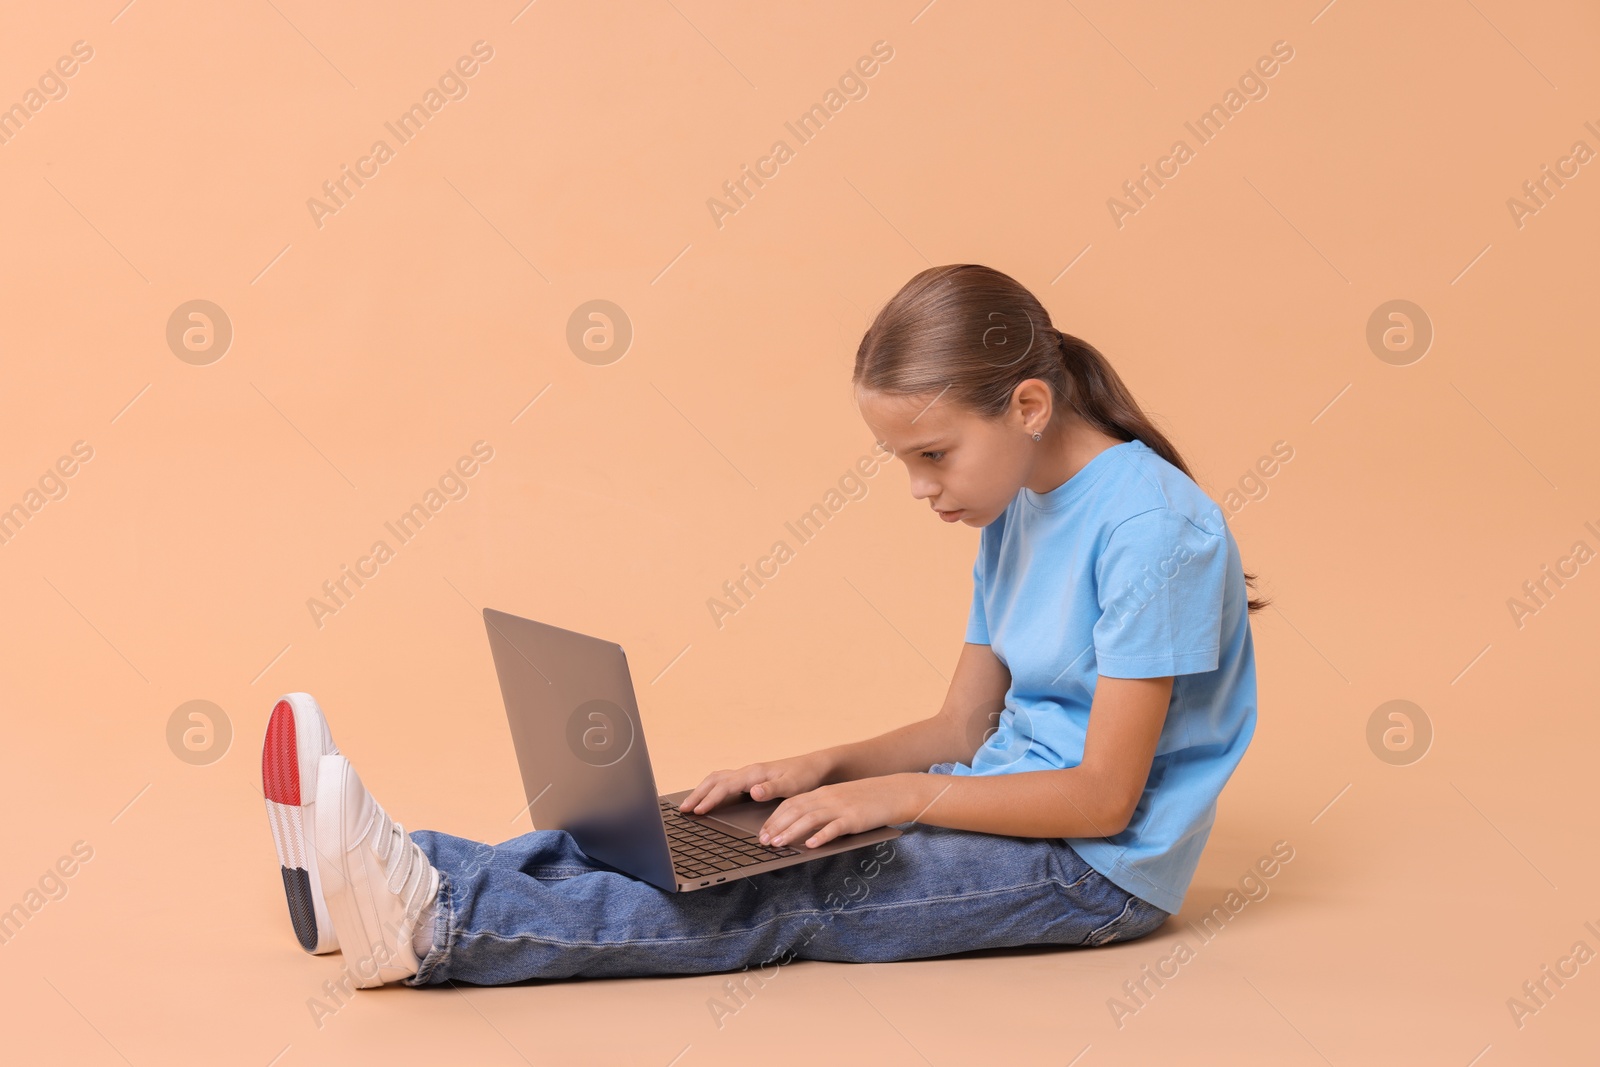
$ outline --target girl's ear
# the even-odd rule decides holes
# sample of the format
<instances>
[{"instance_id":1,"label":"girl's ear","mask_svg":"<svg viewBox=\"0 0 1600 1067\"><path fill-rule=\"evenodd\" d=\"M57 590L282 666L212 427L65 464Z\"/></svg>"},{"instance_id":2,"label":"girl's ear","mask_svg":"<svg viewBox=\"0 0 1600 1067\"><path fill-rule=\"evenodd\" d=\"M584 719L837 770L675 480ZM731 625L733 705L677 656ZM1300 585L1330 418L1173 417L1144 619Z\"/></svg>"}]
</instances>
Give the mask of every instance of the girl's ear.
<instances>
[{"instance_id":1,"label":"girl's ear","mask_svg":"<svg viewBox=\"0 0 1600 1067\"><path fill-rule=\"evenodd\" d=\"M1031 419L1042 416L1041 422L1048 423L1053 413L1053 398L1048 383L1036 378L1029 378L1019 383L1013 392L1012 409L1019 429Z\"/></svg>"}]
</instances>

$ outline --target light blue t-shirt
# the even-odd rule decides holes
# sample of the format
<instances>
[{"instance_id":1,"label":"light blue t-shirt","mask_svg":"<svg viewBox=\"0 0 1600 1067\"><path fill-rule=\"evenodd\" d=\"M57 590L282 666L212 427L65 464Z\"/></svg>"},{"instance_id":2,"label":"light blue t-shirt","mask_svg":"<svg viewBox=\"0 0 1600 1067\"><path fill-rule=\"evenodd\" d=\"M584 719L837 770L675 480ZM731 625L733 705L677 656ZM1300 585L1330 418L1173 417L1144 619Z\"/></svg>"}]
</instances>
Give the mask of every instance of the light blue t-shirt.
<instances>
[{"instance_id":1,"label":"light blue t-shirt","mask_svg":"<svg viewBox=\"0 0 1600 1067\"><path fill-rule=\"evenodd\" d=\"M1042 495L1024 487L996 520L982 529L966 641L989 644L1012 676L997 729L967 763L955 763L950 774L979 775L1076 767L1081 761L1097 676L1132 678L1177 676L1147 783L1127 829L1111 837L1066 839L1088 864L1118 886L1170 913L1178 913L1214 820L1217 798L1254 733L1257 697L1256 675L1241 557L1220 509L1191 479L1138 439L1106 448L1060 486Z\"/></svg>"}]
</instances>

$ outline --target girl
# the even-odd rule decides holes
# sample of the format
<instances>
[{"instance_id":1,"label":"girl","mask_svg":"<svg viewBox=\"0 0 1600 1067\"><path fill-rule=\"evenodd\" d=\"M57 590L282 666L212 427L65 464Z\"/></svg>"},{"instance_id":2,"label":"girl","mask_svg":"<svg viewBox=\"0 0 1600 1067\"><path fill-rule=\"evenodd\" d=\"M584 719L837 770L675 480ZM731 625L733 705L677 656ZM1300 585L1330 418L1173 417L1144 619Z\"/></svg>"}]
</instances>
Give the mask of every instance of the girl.
<instances>
[{"instance_id":1,"label":"girl","mask_svg":"<svg viewBox=\"0 0 1600 1067\"><path fill-rule=\"evenodd\" d=\"M1224 517L1094 346L1056 330L1037 299L1007 274L969 263L920 272L884 306L859 344L853 377L859 411L883 448L904 460L913 492L944 520L981 528L965 642L940 712L870 739L707 775L682 804L699 814L741 794L782 800L761 835L775 846L813 847L837 836L892 824L905 832L891 841L687 893L669 893L588 860L565 830L537 830L495 846L393 823L334 745L318 704L305 692L283 696L271 714L262 758L265 792L296 935L310 953L344 950L348 980L358 986L719 972L805 959L878 963L1029 943L1092 946L1146 936L1180 908L1215 816L1216 800L1255 731L1256 677L1248 613L1259 609Z\"/></svg>"}]
</instances>

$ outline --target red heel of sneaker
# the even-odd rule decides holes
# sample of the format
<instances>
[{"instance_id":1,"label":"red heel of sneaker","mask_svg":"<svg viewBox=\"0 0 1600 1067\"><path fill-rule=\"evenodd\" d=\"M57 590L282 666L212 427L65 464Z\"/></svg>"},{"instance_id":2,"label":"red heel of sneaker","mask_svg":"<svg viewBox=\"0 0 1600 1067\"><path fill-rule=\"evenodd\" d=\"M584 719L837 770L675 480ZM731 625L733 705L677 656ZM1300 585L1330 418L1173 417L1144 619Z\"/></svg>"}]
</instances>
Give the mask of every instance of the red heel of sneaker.
<instances>
[{"instance_id":1,"label":"red heel of sneaker","mask_svg":"<svg viewBox=\"0 0 1600 1067\"><path fill-rule=\"evenodd\" d=\"M315 839L316 772L322 755L338 753L320 708L309 694L295 693L279 698L271 713L262 748L262 786L271 830L278 855L290 917L298 941L307 952L319 954L338 950L337 938L323 898Z\"/></svg>"}]
</instances>

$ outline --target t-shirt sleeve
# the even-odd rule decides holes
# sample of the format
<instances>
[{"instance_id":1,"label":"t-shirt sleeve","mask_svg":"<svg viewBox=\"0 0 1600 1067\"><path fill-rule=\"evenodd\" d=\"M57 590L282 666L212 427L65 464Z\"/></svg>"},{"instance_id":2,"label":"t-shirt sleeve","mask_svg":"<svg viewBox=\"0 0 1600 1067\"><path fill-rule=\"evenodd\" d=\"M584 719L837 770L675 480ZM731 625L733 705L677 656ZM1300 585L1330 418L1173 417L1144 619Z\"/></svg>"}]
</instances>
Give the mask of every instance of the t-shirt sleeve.
<instances>
[{"instance_id":1,"label":"t-shirt sleeve","mask_svg":"<svg viewBox=\"0 0 1600 1067\"><path fill-rule=\"evenodd\" d=\"M991 644L983 600L984 586L982 571L983 556L981 550L973 568L973 592L965 638L966 643Z\"/></svg>"},{"instance_id":2,"label":"t-shirt sleeve","mask_svg":"<svg viewBox=\"0 0 1600 1067\"><path fill-rule=\"evenodd\" d=\"M1101 614L1092 631L1099 675L1132 678L1164 677L1215 670L1218 666L1222 616L1230 555L1225 528L1213 533L1170 508L1158 508L1127 519L1114 529L1094 568Z\"/></svg>"}]
</instances>

